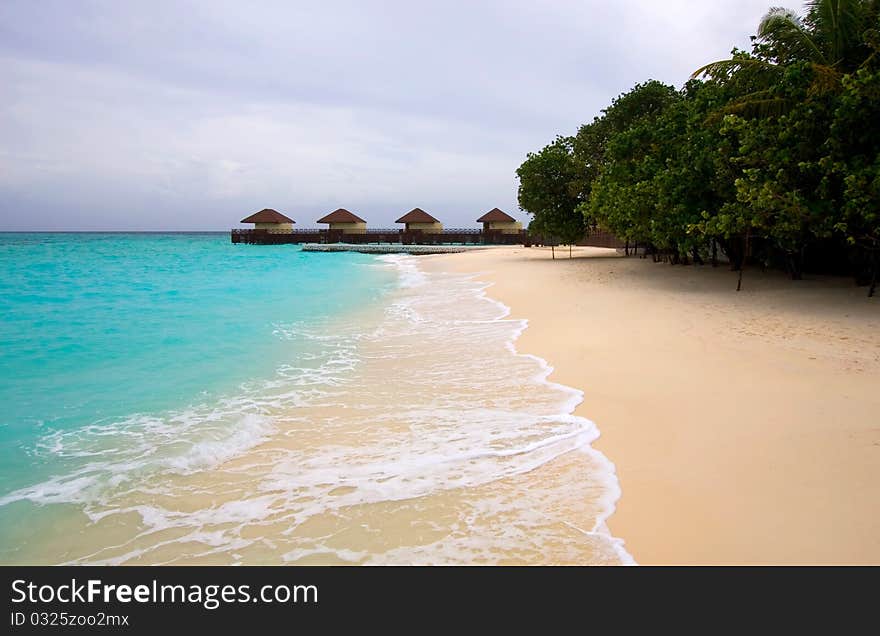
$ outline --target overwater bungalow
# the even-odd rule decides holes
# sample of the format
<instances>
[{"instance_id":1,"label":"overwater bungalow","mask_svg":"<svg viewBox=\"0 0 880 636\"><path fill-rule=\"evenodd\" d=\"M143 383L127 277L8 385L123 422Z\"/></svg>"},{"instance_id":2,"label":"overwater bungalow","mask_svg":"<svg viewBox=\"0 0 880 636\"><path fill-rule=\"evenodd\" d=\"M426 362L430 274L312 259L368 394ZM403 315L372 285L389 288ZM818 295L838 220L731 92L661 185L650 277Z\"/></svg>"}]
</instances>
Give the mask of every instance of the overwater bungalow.
<instances>
[{"instance_id":1,"label":"overwater bungalow","mask_svg":"<svg viewBox=\"0 0 880 636\"><path fill-rule=\"evenodd\" d=\"M274 210L266 209L247 218L241 222L255 224L255 229L232 229L231 234L232 243L273 245L290 244L337 244L360 245L375 244L405 246L515 245L531 245L531 239L515 219L496 208L479 219L484 229L445 229L441 221L419 208L414 208L395 222L405 225L405 230L387 229L367 229L367 222L346 209L337 209L316 222L329 225L327 230L303 229L293 229L294 221Z\"/></svg>"},{"instance_id":2,"label":"overwater bungalow","mask_svg":"<svg viewBox=\"0 0 880 636\"><path fill-rule=\"evenodd\" d=\"M254 230L264 230L270 233L291 233L293 230L294 220L273 209L264 209L241 220L240 223L254 223Z\"/></svg>"},{"instance_id":3,"label":"overwater bungalow","mask_svg":"<svg viewBox=\"0 0 880 636\"><path fill-rule=\"evenodd\" d=\"M505 234L519 234L522 230L522 223L515 220L516 219L496 207L477 219L477 223L482 223L484 232L493 230L500 231Z\"/></svg>"},{"instance_id":4,"label":"overwater bungalow","mask_svg":"<svg viewBox=\"0 0 880 636\"><path fill-rule=\"evenodd\" d=\"M346 209L338 209L318 220L317 223L327 223L330 231L337 230L347 234L366 234L367 230L366 221Z\"/></svg>"},{"instance_id":5,"label":"overwater bungalow","mask_svg":"<svg viewBox=\"0 0 880 636\"><path fill-rule=\"evenodd\" d=\"M420 208L415 208L397 220L396 223L401 223L405 224L405 231L420 231L426 234L438 234L443 232L443 226L440 221Z\"/></svg>"}]
</instances>

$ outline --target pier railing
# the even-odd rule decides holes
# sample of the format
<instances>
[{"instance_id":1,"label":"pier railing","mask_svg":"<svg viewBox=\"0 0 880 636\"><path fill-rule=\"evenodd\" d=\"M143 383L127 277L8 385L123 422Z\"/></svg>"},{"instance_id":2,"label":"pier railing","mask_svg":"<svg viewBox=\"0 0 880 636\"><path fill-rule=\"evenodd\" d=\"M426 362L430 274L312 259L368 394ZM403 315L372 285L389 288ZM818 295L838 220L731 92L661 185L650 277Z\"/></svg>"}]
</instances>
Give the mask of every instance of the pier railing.
<instances>
[{"instance_id":1,"label":"pier railing","mask_svg":"<svg viewBox=\"0 0 880 636\"><path fill-rule=\"evenodd\" d=\"M500 230L485 230L478 228L449 228L436 233L425 232L421 230L408 230L393 228L368 228L365 233L352 234L339 230L308 228L282 232L259 229L231 229L231 241L235 243L256 244L331 244L336 243L359 244L444 245L556 245L560 243L555 237L530 234L524 229L514 233L506 233ZM622 249L635 246L619 239L611 233L598 229L591 229L575 245Z\"/></svg>"},{"instance_id":2,"label":"pier railing","mask_svg":"<svg viewBox=\"0 0 880 636\"><path fill-rule=\"evenodd\" d=\"M231 243L258 244L291 244L310 243L327 244L338 243L361 244L380 244L384 243L408 245L516 245L529 244L527 232L505 233L499 230L490 230L486 231L476 228L456 228L434 233L412 230L374 228L360 234L346 233L341 230L313 229L297 229L286 232L274 232L263 229L232 229L231 234Z\"/></svg>"}]
</instances>

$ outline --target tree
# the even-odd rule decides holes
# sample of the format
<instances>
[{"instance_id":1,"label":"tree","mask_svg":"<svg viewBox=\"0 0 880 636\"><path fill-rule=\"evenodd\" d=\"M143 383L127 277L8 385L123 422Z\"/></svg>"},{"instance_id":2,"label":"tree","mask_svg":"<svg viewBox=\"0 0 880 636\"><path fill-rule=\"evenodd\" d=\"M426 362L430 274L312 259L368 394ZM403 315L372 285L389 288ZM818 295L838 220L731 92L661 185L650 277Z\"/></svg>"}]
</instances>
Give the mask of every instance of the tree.
<instances>
[{"instance_id":1,"label":"tree","mask_svg":"<svg viewBox=\"0 0 880 636\"><path fill-rule=\"evenodd\" d=\"M771 262L777 253L781 255L793 279L801 279L806 249L812 245L823 245L827 249L835 231L848 227L839 216L852 206L853 191L845 189L842 171L827 172L834 161L828 156L836 135L828 135L837 101L852 72L877 67L879 3L874 0L816 0L809 2L804 17L782 8L771 9L761 21L751 56L737 51L731 59L713 63L698 69L694 75L706 75L734 88L738 94L721 113L727 113L725 128L732 139L730 163L742 172L734 178L737 199L724 206L719 217L707 218L697 226L707 232L718 232L742 245L748 242L761 244L765 263Z\"/></svg>"},{"instance_id":2,"label":"tree","mask_svg":"<svg viewBox=\"0 0 880 636\"><path fill-rule=\"evenodd\" d=\"M520 208L534 216L529 226L530 232L543 235L553 242L557 240L570 245L584 236L586 229L586 220L577 210L580 199L575 183L577 176L572 151L573 140L569 137L560 137L537 153L530 153L516 172L519 179L518 200Z\"/></svg>"},{"instance_id":3,"label":"tree","mask_svg":"<svg viewBox=\"0 0 880 636\"><path fill-rule=\"evenodd\" d=\"M580 208L587 220L612 232L622 239L631 242L653 243L655 238L654 230L657 217L657 195L654 177L663 166L669 148L657 125L665 112L681 98L674 88L655 81L634 86L631 91L618 97L604 113L601 123L609 132L603 154L603 164L591 186L589 203Z\"/></svg>"},{"instance_id":4,"label":"tree","mask_svg":"<svg viewBox=\"0 0 880 636\"><path fill-rule=\"evenodd\" d=\"M878 27L880 4L877 0L811 0L807 5L807 12L803 17L793 11L775 6L760 21L751 56L735 50L731 59L710 63L696 70L691 77L705 76L724 80L736 75L745 75L755 82L755 91L745 93L732 105L736 108L752 107L772 112L774 108L784 108L792 103L774 94L773 87L779 80L787 66L805 62L812 70L811 93L816 94L839 90L845 74L876 64L880 34Z\"/></svg>"},{"instance_id":5,"label":"tree","mask_svg":"<svg viewBox=\"0 0 880 636\"><path fill-rule=\"evenodd\" d=\"M672 263L703 262L703 256L721 249L739 273L738 290L746 263L756 260L766 267L786 267L793 279L801 278L804 271L851 272L873 292L877 284L880 250L880 0L812 0L803 15L784 9L771 9L761 21L750 52L734 50L730 59L703 66L681 90L651 80L621 95L573 137L561 137L520 166L520 206L535 216L530 229L567 240L587 227L608 230L627 242L641 243Z\"/></svg>"},{"instance_id":6,"label":"tree","mask_svg":"<svg viewBox=\"0 0 880 636\"><path fill-rule=\"evenodd\" d=\"M784 74L776 90L795 105L784 114L771 118L752 118L727 114L721 131L730 138L730 163L734 168L735 201L730 201L716 218L707 218L701 227L709 233L741 241L743 257L748 256L744 245L747 236L751 247L760 247L762 260L768 265L779 256L794 280L802 277L805 249L817 239L825 239L831 236L836 207L834 196L828 192L820 164L830 122L831 99L809 96L810 68L792 64Z\"/></svg>"},{"instance_id":7,"label":"tree","mask_svg":"<svg viewBox=\"0 0 880 636\"><path fill-rule=\"evenodd\" d=\"M869 285L869 295L873 295L877 285L880 254L880 70L862 69L855 74L844 78L842 93L833 114L830 139L826 146L827 154L820 162L832 187L837 186L842 190L840 214L834 229L843 235L847 243L857 249L857 259L864 261L856 264L858 276Z\"/></svg>"}]
</instances>

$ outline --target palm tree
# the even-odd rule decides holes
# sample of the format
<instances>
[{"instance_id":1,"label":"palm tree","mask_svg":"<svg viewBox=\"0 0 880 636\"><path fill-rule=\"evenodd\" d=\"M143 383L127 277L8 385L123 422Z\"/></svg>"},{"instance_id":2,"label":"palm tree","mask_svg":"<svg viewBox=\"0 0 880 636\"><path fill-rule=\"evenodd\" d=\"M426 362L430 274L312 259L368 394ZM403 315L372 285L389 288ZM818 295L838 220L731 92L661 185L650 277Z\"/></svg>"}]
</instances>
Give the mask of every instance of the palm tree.
<instances>
[{"instance_id":1,"label":"palm tree","mask_svg":"<svg viewBox=\"0 0 880 636\"><path fill-rule=\"evenodd\" d=\"M725 80L742 71L748 71L759 90L737 100L739 105L778 101L769 98L769 89L786 67L795 63L808 62L814 73L812 91L821 92L837 89L844 74L853 72L874 62L880 47L880 0L809 0L805 16L781 7L772 8L759 23L753 55L736 54L730 59L710 63L696 70L691 78L703 77Z\"/></svg>"}]
</instances>

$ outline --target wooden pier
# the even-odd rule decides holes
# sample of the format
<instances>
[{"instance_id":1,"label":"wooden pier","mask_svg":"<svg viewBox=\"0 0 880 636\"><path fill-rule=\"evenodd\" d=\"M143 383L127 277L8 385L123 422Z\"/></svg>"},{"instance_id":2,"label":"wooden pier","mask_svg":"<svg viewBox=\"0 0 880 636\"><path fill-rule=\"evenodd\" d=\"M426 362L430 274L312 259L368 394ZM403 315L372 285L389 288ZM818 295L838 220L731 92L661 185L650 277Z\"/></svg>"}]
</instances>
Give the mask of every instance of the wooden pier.
<instances>
[{"instance_id":1,"label":"wooden pier","mask_svg":"<svg viewBox=\"0 0 880 636\"><path fill-rule=\"evenodd\" d=\"M340 208L315 221L329 225L327 229L295 229L295 220L273 209L266 208L243 219L240 223L254 223L254 229L231 229L231 243L238 244L279 245L284 244L323 245L343 244L348 245L453 246L521 245L528 248L534 245L558 246L561 242L553 236L530 235L515 218L496 207L476 220L483 228L467 228L445 229L441 221L420 208L414 208L395 222L404 224L404 229L386 228L367 228L367 221L346 209ZM627 249L629 245L597 227L590 227L577 245Z\"/></svg>"},{"instance_id":2,"label":"wooden pier","mask_svg":"<svg viewBox=\"0 0 880 636\"><path fill-rule=\"evenodd\" d=\"M528 234L522 230L515 233L509 233L499 230L489 230L464 228L444 230L437 233L430 233L417 230L385 229L369 229L364 233L347 233L340 230L314 229L297 229L285 232L279 232L262 229L232 229L231 234L232 243L271 245L288 244L335 244L342 243L356 245L381 244L414 245L529 245Z\"/></svg>"},{"instance_id":3,"label":"wooden pier","mask_svg":"<svg viewBox=\"0 0 880 636\"><path fill-rule=\"evenodd\" d=\"M275 231L264 229L231 229L231 242L238 244L279 245L283 244L322 245L450 246L521 245L528 248L534 245L560 245L559 241L551 237L530 234L525 230L510 232L472 228L444 230L440 232L432 233L415 230L389 229L368 229L363 233L350 233L339 230L317 229L297 229L290 231ZM602 230L595 229L587 232L583 238L577 241L576 245L617 249L636 248L636 244L629 244ZM319 250L324 251L343 251L339 250Z\"/></svg>"}]
</instances>

